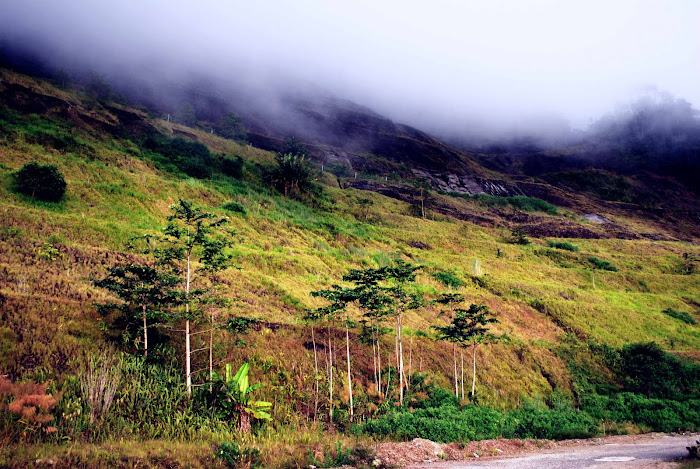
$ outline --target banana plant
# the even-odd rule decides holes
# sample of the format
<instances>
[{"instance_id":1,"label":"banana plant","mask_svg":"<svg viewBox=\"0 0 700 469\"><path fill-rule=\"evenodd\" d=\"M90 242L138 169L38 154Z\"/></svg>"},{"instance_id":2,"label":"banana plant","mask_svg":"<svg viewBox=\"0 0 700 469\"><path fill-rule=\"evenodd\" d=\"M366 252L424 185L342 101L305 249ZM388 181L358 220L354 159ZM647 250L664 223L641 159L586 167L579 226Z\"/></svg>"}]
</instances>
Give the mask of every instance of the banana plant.
<instances>
[{"instance_id":1,"label":"banana plant","mask_svg":"<svg viewBox=\"0 0 700 469\"><path fill-rule=\"evenodd\" d=\"M253 401L250 395L253 391L263 386L265 383L249 384L249 364L245 363L240 367L235 375L232 374L232 364L226 364L224 379L214 372L214 380L217 385L218 399L221 410L217 417L226 419L231 422L237 421L237 429L242 433L250 432L251 425L250 418L270 421L272 418L269 412L273 404L266 401Z\"/></svg>"}]
</instances>

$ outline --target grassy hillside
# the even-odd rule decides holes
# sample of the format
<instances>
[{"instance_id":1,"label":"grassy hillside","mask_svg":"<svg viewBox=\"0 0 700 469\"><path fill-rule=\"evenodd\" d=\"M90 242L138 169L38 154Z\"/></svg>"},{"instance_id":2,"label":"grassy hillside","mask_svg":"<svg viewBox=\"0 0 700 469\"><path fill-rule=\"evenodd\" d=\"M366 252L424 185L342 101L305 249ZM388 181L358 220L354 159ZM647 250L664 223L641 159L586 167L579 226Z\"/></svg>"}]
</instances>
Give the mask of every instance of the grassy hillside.
<instances>
[{"instance_id":1,"label":"grassy hillside","mask_svg":"<svg viewBox=\"0 0 700 469\"><path fill-rule=\"evenodd\" d=\"M526 215L507 205L494 210L476 200L433 194L465 212L490 214L492 226L481 226L429 210L424 219L407 203L371 192L340 188L335 175L319 174L323 195L304 203L283 197L264 181L266 172L275 162L272 154L201 131L158 120L141 111L104 103L3 69L0 90L0 192L2 216L0 222L0 373L14 380L48 381L66 396L77 395L75 375L91 356L116 354L117 345L106 341L94 303L107 301L108 295L91 283L113 265L143 259L124 248L131 237L161 232L172 205L182 198L229 218L235 242L229 252L238 268L220 273L226 296L233 301L225 316L251 316L261 321L257 328L239 337L217 331L216 364L251 362L252 381L268 383L255 396L273 403L273 422L245 441L271 445L319 444L322 438L313 425L314 367L309 328L303 320L304 310L325 304L309 293L339 283L347 270L384 266L399 258L422 266L414 289L432 300L448 289L434 274L447 270L463 282L457 290L471 303L488 305L499 322L492 330L503 337L498 343L478 348L477 394L480 404L507 410L531 399L545 399L555 391L570 397L579 383L574 362L589 360L588 371L622 387L590 344L618 347L635 342L655 342L668 352L695 360L700 359L700 328L663 312L672 308L700 321L700 281L689 269L700 254L699 246L673 241L532 238L530 245L513 244L511 230ZM433 305L407 314L404 344L408 370L427 374L432 385L451 390L452 346L435 340L431 326L446 323ZM29 161L54 164L66 176L67 194L59 203L39 202L12 190L12 173ZM217 443L237 436L223 422L211 427L191 404L181 404L177 409L193 431L171 432L173 427L131 428L134 437L192 441ZM355 400L362 421L385 412L373 389L371 347L359 341L359 327L350 330ZM180 137L205 144L212 154L203 179L187 176L190 167L156 151L148 143L153 136ZM59 438L81 441L102 430L68 422L65 398L55 416ZM172 352L162 352L174 364L172 387L180 386L182 336L174 329L163 329L160 333L171 338ZM561 209L556 214L536 213L542 223L565 223L595 230L595 226ZM344 379L343 329L331 331L337 343L338 382ZM244 162L237 177L224 174L222 163L238 157ZM335 399L341 424L348 396L341 383ZM7 441L22 441L6 417L2 429ZM394 337L392 331L383 341L387 362L392 356ZM549 240L570 243L576 251L551 247ZM242 205L246 213L223 208L230 201ZM599 261L608 261L617 271L601 270ZM204 353L194 368L206 366ZM629 222L644 227L643 218Z\"/></svg>"}]
</instances>

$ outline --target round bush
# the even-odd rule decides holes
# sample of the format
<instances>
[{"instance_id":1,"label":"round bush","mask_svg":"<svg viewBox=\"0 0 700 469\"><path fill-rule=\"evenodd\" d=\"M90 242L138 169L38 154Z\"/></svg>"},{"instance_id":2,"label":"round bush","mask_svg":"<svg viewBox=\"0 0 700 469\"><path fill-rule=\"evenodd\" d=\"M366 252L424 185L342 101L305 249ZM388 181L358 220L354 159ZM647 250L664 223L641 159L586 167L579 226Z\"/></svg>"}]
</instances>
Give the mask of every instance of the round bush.
<instances>
[{"instance_id":1,"label":"round bush","mask_svg":"<svg viewBox=\"0 0 700 469\"><path fill-rule=\"evenodd\" d=\"M66 190L66 183L62 174L55 165L43 165L36 162L31 162L26 164L14 174L15 187L16 191L37 199L45 201L56 202L62 198Z\"/></svg>"}]
</instances>

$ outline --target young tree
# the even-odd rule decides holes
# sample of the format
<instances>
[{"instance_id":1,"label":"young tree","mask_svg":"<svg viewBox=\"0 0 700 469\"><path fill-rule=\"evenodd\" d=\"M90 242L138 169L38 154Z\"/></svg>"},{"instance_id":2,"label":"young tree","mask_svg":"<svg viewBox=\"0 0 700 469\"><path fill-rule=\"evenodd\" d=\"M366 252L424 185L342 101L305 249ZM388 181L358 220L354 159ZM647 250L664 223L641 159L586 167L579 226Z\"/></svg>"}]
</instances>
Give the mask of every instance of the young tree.
<instances>
[{"instance_id":1,"label":"young tree","mask_svg":"<svg viewBox=\"0 0 700 469\"><path fill-rule=\"evenodd\" d=\"M122 329L121 333L124 338L129 339L136 334L140 321L143 335L143 354L146 358L148 354L148 320L157 321L163 318L163 309L178 302L177 285L181 283L182 279L172 274L150 266L141 264L129 264L110 268L106 277L102 279L94 281L95 286L106 289L116 295L123 302L119 304L111 303L97 305L99 312L104 316L108 315L110 311L119 311L119 316L113 320L112 327L116 325Z\"/></svg>"},{"instance_id":2,"label":"young tree","mask_svg":"<svg viewBox=\"0 0 700 469\"><path fill-rule=\"evenodd\" d=\"M194 274L198 273L201 280L207 279L211 281L213 274L228 267L230 256L225 255L223 251L228 245L226 240L214 237L217 233L221 234L221 226L227 222L227 218L218 218L213 214L196 207L189 202L181 199L178 203L171 207L173 213L168 217L168 223L164 230L164 240L165 246L156 251L160 259L164 263L172 266L185 275L185 288L183 301L185 308L184 313L179 318L185 321L185 361L187 393L191 395L192 377L191 357L194 352L191 348L191 322L195 317L192 307L195 299L203 294L203 290L192 288ZM201 265L199 269L195 268L195 264Z\"/></svg>"},{"instance_id":3,"label":"young tree","mask_svg":"<svg viewBox=\"0 0 700 469\"><path fill-rule=\"evenodd\" d=\"M440 297L433 301L433 303L442 305L447 307L447 311L442 311L448 313L448 320L452 321L454 317L454 307L455 305L464 301L464 296L460 294L444 293ZM453 343L453 360L455 392L455 396L459 398L459 389L457 365L457 358L456 353L457 341L453 340L451 336L445 340L447 340Z\"/></svg>"},{"instance_id":4,"label":"young tree","mask_svg":"<svg viewBox=\"0 0 700 469\"><path fill-rule=\"evenodd\" d=\"M298 137L290 137L285 140L281 153L282 154L289 154L298 156L303 157L308 157L308 150L307 148Z\"/></svg>"},{"instance_id":5,"label":"young tree","mask_svg":"<svg viewBox=\"0 0 700 469\"><path fill-rule=\"evenodd\" d=\"M195 110L193 106L188 102L183 102L179 107L175 113L174 118L176 122L186 126L194 126L197 122Z\"/></svg>"},{"instance_id":6,"label":"young tree","mask_svg":"<svg viewBox=\"0 0 700 469\"><path fill-rule=\"evenodd\" d=\"M381 351L379 339L385 331L381 324L390 313L390 309L393 304L391 295L386 287L380 286L379 282L385 282L389 279L387 268L383 267L376 269L366 269L362 270L352 269L342 277L344 281L355 283L355 288L346 293L346 302L356 302L363 313L365 320L369 322L374 356L373 361L376 388L378 392L382 394L381 369Z\"/></svg>"},{"instance_id":7,"label":"young tree","mask_svg":"<svg viewBox=\"0 0 700 469\"><path fill-rule=\"evenodd\" d=\"M279 190L286 196L298 196L307 193L311 190L314 172L309 163L308 158L304 155L288 153L278 154L275 157L278 166L273 173L273 179Z\"/></svg>"},{"instance_id":8,"label":"young tree","mask_svg":"<svg viewBox=\"0 0 700 469\"><path fill-rule=\"evenodd\" d=\"M476 349L478 344L498 339L495 335L489 333L488 324L497 323L497 319L491 317L491 312L487 306L471 304L469 309L455 309L455 315L450 324L445 326L433 326L439 333L442 340L452 341L458 343L464 348L471 343L473 356L473 377L471 393L472 400L474 398L476 378Z\"/></svg>"},{"instance_id":9,"label":"young tree","mask_svg":"<svg viewBox=\"0 0 700 469\"><path fill-rule=\"evenodd\" d=\"M339 311L344 307L342 305L333 303L332 305L316 309L312 311L308 311L305 318L311 322L325 322L328 342L327 347L327 377L329 385L329 401L328 405L329 415L329 422L332 422L333 416L333 386L334 382L333 361L333 351L331 329L331 325L335 320ZM315 338L313 338L314 342L314 351L315 349ZM312 338L313 336L313 326L312 324ZM318 292L312 292L313 295ZM351 383L348 388L351 389ZM317 375L318 371L316 367Z\"/></svg>"},{"instance_id":10,"label":"young tree","mask_svg":"<svg viewBox=\"0 0 700 469\"><path fill-rule=\"evenodd\" d=\"M247 135L240 118L233 112L227 112L222 118L219 125L219 132L223 137L234 140L241 143L245 143L247 140Z\"/></svg>"},{"instance_id":11,"label":"young tree","mask_svg":"<svg viewBox=\"0 0 700 469\"><path fill-rule=\"evenodd\" d=\"M402 338L403 320L403 316L406 311L417 309L423 306L422 297L407 290L407 284L415 282L417 271L423 267L415 266L402 260L396 260L393 266L387 267L387 273L393 284L388 290L392 300L394 314L396 318L396 344L397 366L399 378L400 402L403 406L404 388L408 386L404 371L403 348Z\"/></svg>"},{"instance_id":12,"label":"young tree","mask_svg":"<svg viewBox=\"0 0 700 469\"><path fill-rule=\"evenodd\" d=\"M231 364L226 364L224 378L214 374L220 404L222 411L218 417L226 418L230 421L237 421L236 427L239 432L244 434L249 432L251 428L251 418L270 421L272 418L269 411L272 407L272 403L264 401L254 401L251 397L251 393L265 384L263 383L249 385L249 363L244 363L233 376Z\"/></svg>"}]
</instances>

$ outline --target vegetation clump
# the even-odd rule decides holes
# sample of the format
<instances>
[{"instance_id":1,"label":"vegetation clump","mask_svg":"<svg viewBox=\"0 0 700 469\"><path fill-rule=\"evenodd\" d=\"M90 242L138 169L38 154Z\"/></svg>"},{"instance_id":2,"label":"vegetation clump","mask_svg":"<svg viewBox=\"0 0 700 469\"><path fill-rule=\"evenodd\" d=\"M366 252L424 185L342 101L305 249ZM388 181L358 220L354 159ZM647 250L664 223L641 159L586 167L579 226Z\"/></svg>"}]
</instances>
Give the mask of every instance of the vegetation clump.
<instances>
[{"instance_id":1,"label":"vegetation clump","mask_svg":"<svg viewBox=\"0 0 700 469\"><path fill-rule=\"evenodd\" d=\"M232 201L223 205L222 208L226 210L231 212L236 213L243 215L247 215L247 211L245 207L241 204L238 202Z\"/></svg>"},{"instance_id":2,"label":"vegetation clump","mask_svg":"<svg viewBox=\"0 0 700 469\"><path fill-rule=\"evenodd\" d=\"M568 242L567 242L548 241L548 245L553 248L565 250L573 252L579 252L579 248L576 246Z\"/></svg>"},{"instance_id":3,"label":"vegetation clump","mask_svg":"<svg viewBox=\"0 0 700 469\"><path fill-rule=\"evenodd\" d=\"M164 168L173 172L181 171L189 176L202 179L210 176L214 165L214 159L209 149L201 143L197 142L189 141L179 137L175 138L170 138L163 136L151 136L144 142L144 146L148 151L148 156L158 164L162 164Z\"/></svg>"},{"instance_id":4,"label":"vegetation clump","mask_svg":"<svg viewBox=\"0 0 700 469\"><path fill-rule=\"evenodd\" d=\"M668 308L664 310L663 309L662 313L679 320L685 323L692 325L696 325L697 321L693 317L693 316L688 313L684 311L677 310L673 308Z\"/></svg>"},{"instance_id":5,"label":"vegetation clump","mask_svg":"<svg viewBox=\"0 0 700 469\"><path fill-rule=\"evenodd\" d=\"M219 131L220 135L226 138L234 140L240 143L247 143L247 135L241 120L234 112L229 112L224 115L219 124Z\"/></svg>"},{"instance_id":6,"label":"vegetation clump","mask_svg":"<svg viewBox=\"0 0 700 469\"><path fill-rule=\"evenodd\" d=\"M259 467L262 467L262 461L261 454L258 448L240 445L234 441L221 443L216 449L215 456L220 459L229 467L233 468L244 467L252 469Z\"/></svg>"},{"instance_id":7,"label":"vegetation clump","mask_svg":"<svg viewBox=\"0 0 700 469\"><path fill-rule=\"evenodd\" d=\"M617 272L618 268L613 265L608 261L603 260L593 256L592 256L587 259L593 265L595 269Z\"/></svg>"},{"instance_id":8,"label":"vegetation clump","mask_svg":"<svg viewBox=\"0 0 700 469\"><path fill-rule=\"evenodd\" d=\"M509 242L513 244L524 245L529 245L531 242L526 233L524 229L520 227L515 227L511 232L511 237Z\"/></svg>"},{"instance_id":9,"label":"vegetation clump","mask_svg":"<svg viewBox=\"0 0 700 469\"><path fill-rule=\"evenodd\" d=\"M26 164L15 173L13 174L16 191L42 201L57 202L61 200L65 193L66 189L66 182L63 175L55 165L44 165L34 161Z\"/></svg>"}]
</instances>

